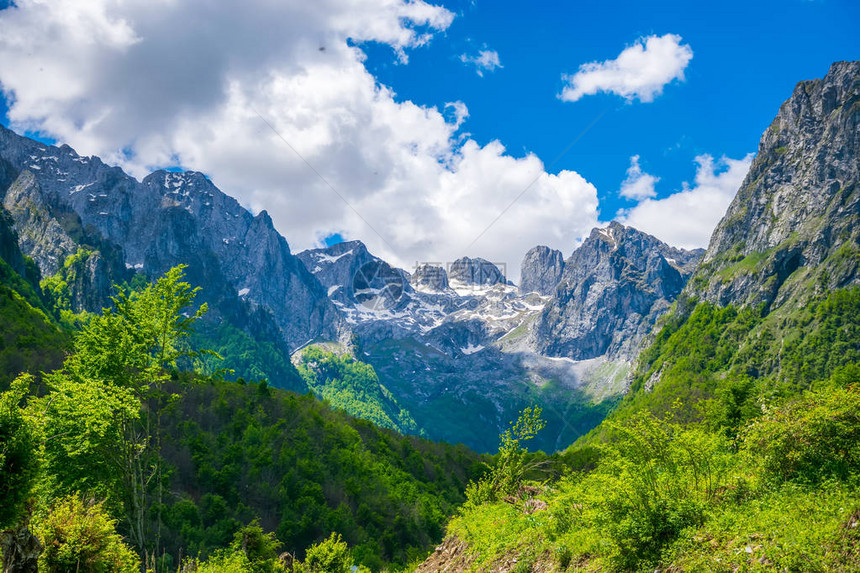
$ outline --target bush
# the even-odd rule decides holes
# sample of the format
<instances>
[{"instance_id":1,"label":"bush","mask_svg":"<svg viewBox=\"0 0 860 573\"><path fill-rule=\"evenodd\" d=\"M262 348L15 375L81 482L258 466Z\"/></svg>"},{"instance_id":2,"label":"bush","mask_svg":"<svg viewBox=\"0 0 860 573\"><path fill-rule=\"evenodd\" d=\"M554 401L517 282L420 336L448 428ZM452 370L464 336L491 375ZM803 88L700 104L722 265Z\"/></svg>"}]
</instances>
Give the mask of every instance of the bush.
<instances>
[{"instance_id":1,"label":"bush","mask_svg":"<svg viewBox=\"0 0 860 573\"><path fill-rule=\"evenodd\" d=\"M541 418L542 410L538 407L527 407L520 414L516 422L512 422L510 428L500 435L500 447L494 463L489 473L476 482L469 483L465 491L467 499L464 509L476 507L484 503L495 501L503 497L516 494L527 475L540 466L542 462L530 461L523 443L534 438L547 422Z\"/></svg>"},{"instance_id":2,"label":"bush","mask_svg":"<svg viewBox=\"0 0 860 573\"><path fill-rule=\"evenodd\" d=\"M37 445L38 441L33 424L26 418L20 406L20 402L27 393L31 377L24 374L14 381L9 391L0 395L0 529L16 524L23 511L38 471Z\"/></svg>"},{"instance_id":3,"label":"bush","mask_svg":"<svg viewBox=\"0 0 860 573\"><path fill-rule=\"evenodd\" d=\"M303 573L349 573L353 564L352 555L346 543L342 539L340 534L332 533L330 537L319 543L312 546L307 550L305 560L297 570Z\"/></svg>"},{"instance_id":4,"label":"bush","mask_svg":"<svg viewBox=\"0 0 860 573\"><path fill-rule=\"evenodd\" d=\"M707 507L725 481L730 459L727 442L721 436L696 428L689 429L646 414L638 414L623 425L613 425L616 439L604 447L604 455L597 471L585 480L591 506L597 508L596 520L598 527L606 533L612 545L612 559L623 569L636 569L658 563L663 550L679 536L684 529L701 525L704 521Z\"/></svg>"},{"instance_id":5,"label":"bush","mask_svg":"<svg viewBox=\"0 0 860 573\"><path fill-rule=\"evenodd\" d=\"M242 528L235 534L231 549L235 552L242 552L250 565L250 570L256 573L275 573L283 570L278 556L281 545L273 533L265 533L255 520L250 524Z\"/></svg>"},{"instance_id":6,"label":"bush","mask_svg":"<svg viewBox=\"0 0 860 573\"><path fill-rule=\"evenodd\" d=\"M39 561L40 570L47 572L65 573L71 571L78 573L138 573L140 566L139 558L123 541L115 529L116 522L107 515L100 504L84 502L76 496L70 496L57 503L44 520L36 525L36 533L41 538L44 549Z\"/></svg>"},{"instance_id":7,"label":"bush","mask_svg":"<svg viewBox=\"0 0 860 573\"><path fill-rule=\"evenodd\" d=\"M860 470L860 393L857 386L833 387L805 393L802 397L770 411L748 427L744 440L745 454L758 469L765 480L780 482L789 480L802 482L817 483L829 478L846 479Z\"/></svg>"}]
</instances>

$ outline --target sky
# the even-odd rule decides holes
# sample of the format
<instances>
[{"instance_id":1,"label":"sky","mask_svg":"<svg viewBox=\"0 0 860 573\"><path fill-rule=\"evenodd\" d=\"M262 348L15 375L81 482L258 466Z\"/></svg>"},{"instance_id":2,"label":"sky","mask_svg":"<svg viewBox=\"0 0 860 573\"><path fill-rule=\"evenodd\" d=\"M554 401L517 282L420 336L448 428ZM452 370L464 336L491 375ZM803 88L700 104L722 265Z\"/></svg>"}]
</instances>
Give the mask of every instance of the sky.
<instances>
[{"instance_id":1,"label":"sky","mask_svg":"<svg viewBox=\"0 0 860 573\"><path fill-rule=\"evenodd\" d=\"M167 0L0 0L0 122L20 133L73 146L79 153L99 156L140 178L157 168L198 170L256 214L266 209L294 251L359 238L377 255L409 270L420 262L450 262L462 256L479 256L504 265L515 282L523 254L534 245L548 245L568 255L592 229L616 218L681 248L703 247L743 180L763 132L798 81L823 77L833 61L860 58L860 3L844 0L723 1L715 2L432 0L222 0L218 2Z\"/></svg>"}]
</instances>

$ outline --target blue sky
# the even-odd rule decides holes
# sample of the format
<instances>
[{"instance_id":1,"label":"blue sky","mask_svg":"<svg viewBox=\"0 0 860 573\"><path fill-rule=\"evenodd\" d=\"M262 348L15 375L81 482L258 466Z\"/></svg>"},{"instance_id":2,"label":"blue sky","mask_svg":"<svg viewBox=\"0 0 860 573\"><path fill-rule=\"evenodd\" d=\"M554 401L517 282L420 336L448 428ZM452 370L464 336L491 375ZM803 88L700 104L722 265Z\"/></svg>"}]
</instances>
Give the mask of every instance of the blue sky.
<instances>
[{"instance_id":1,"label":"blue sky","mask_svg":"<svg viewBox=\"0 0 860 573\"><path fill-rule=\"evenodd\" d=\"M694 180L694 157L703 154L738 158L756 150L759 138L798 81L823 77L832 61L860 58L860 2L791 0L764 2L736 1L713 2L665 1L564 2L535 0L527 4L505 0L444 3L459 14L443 39L410 54L409 66L393 63L390 49L380 46L368 50L368 67L380 81L395 88L399 98L432 105L459 99L468 104L470 116L465 127L480 143L499 138L513 155L531 150L548 163L560 154L581 130L607 109L606 115L555 165L555 169L574 169L596 185L601 195L601 215L610 219L617 209L630 206L630 202L616 195L632 155L640 155L643 169L662 178L656 188L659 197L680 189L683 182ZM653 103L626 103L616 95L598 94L569 104L555 97L563 88L560 72L575 72L581 63L610 59L641 36L677 33L693 48L694 56L685 72L685 81L672 84ZM460 62L459 55L487 47L498 52L502 67L481 77Z\"/></svg>"},{"instance_id":2,"label":"blue sky","mask_svg":"<svg viewBox=\"0 0 860 573\"><path fill-rule=\"evenodd\" d=\"M154 168L198 169L254 212L266 209L295 251L339 238L364 240L373 252L407 268L421 261L448 261L463 255L482 256L516 270L524 251L544 243L569 254L591 228L617 217L677 246L702 247L742 180L761 134L798 81L823 77L832 61L860 58L860 3L838 0L759 2L554 2L378 0L340 1L189 0L161 5L143 0L56 0L50 4L22 0L0 11L0 116L4 125L99 156L140 178ZM575 101L562 101L566 73L610 91L576 92ZM576 74L586 66L604 71L620 66L623 72L608 86L599 74ZM648 89L628 87L636 74L651 78Z\"/></svg>"}]
</instances>

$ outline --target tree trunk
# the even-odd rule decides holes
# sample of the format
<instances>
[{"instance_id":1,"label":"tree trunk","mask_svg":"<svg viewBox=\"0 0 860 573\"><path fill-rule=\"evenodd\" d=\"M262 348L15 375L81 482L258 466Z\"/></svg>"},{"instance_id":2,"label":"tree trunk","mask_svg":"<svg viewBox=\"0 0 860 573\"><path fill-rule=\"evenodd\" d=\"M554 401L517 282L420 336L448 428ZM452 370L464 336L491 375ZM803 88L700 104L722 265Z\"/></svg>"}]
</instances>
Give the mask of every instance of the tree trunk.
<instances>
[{"instance_id":1,"label":"tree trunk","mask_svg":"<svg viewBox=\"0 0 860 573\"><path fill-rule=\"evenodd\" d=\"M2 551L2 573L38 573L38 559L43 549L39 540L30 530L26 523L17 527L0 531L0 551Z\"/></svg>"}]
</instances>

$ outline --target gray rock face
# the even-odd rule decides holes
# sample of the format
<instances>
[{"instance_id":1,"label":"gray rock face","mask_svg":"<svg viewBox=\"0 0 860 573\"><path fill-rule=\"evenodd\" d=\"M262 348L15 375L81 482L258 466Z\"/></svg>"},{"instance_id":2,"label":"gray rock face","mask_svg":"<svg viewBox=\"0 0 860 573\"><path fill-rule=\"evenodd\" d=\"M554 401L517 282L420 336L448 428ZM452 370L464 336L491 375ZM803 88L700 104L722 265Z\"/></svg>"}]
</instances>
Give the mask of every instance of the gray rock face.
<instances>
[{"instance_id":1,"label":"gray rock face","mask_svg":"<svg viewBox=\"0 0 860 573\"><path fill-rule=\"evenodd\" d=\"M606 229L594 229L590 236L566 261L561 279L553 297L539 317L532 332L533 342L538 351L547 355L583 360L605 355L615 359L632 359L642 339L683 289L692 269L703 251L688 251L672 248L654 237L612 221Z\"/></svg>"},{"instance_id":2,"label":"gray rock face","mask_svg":"<svg viewBox=\"0 0 860 573\"><path fill-rule=\"evenodd\" d=\"M494 264L482 258L475 258L463 257L451 264L448 270L448 277L450 281L472 286L488 286L506 282L505 276L499 268Z\"/></svg>"},{"instance_id":3,"label":"gray rock face","mask_svg":"<svg viewBox=\"0 0 860 573\"><path fill-rule=\"evenodd\" d=\"M187 264L190 282L206 286L203 295L216 312L219 307L244 308L250 313L259 307L272 316L284 344L292 348L320 335L332 335L340 319L321 285L290 252L287 241L277 233L267 212L254 216L199 173L155 172L140 182L95 157L82 157L69 147L46 146L0 127L0 157L14 170L15 179L4 198L4 207L12 214L23 252L36 260L44 274L53 274L68 255L75 253L80 245L97 243L102 257L109 251L119 254L122 266L154 278L176 264ZM107 301L93 300L97 309ZM101 273L95 260L92 272ZM115 261L104 261L111 267Z\"/></svg>"},{"instance_id":4,"label":"gray rock face","mask_svg":"<svg viewBox=\"0 0 860 573\"><path fill-rule=\"evenodd\" d=\"M6 191L3 200L3 207L10 216L17 231L20 247L24 253L34 259L44 275L52 275L58 272L67 256L76 252L78 246L52 214L49 207L45 202L41 189L32 171L24 170L12 183Z\"/></svg>"},{"instance_id":5,"label":"gray rock face","mask_svg":"<svg viewBox=\"0 0 860 573\"><path fill-rule=\"evenodd\" d=\"M832 65L825 79L800 82L762 137L756 158L737 195L713 234L702 264L690 282L687 290L691 296L721 304L762 304L770 308L779 307L788 300L858 283L858 260L860 256L860 196L858 192L858 153L860 149L860 62L839 62Z\"/></svg>"},{"instance_id":6,"label":"gray rock face","mask_svg":"<svg viewBox=\"0 0 860 573\"><path fill-rule=\"evenodd\" d=\"M527 252L521 264L521 278L519 288L520 293L536 292L542 295L548 296L553 294L562 276L565 264L563 255L560 251L544 246L536 246Z\"/></svg>"},{"instance_id":7,"label":"gray rock face","mask_svg":"<svg viewBox=\"0 0 860 573\"><path fill-rule=\"evenodd\" d=\"M449 288L448 277L444 267L427 264L421 264L415 270L410 278L410 282L414 288L436 292L444 291Z\"/></svg>"},{"instance_id":8,"label":"gray rock face","mask_svg":"<svg viewBox=\"0 0 860 573\"><path fill-rule=\"evenodd\" d=\"M308 250L298 253L297 257L327 290L330 299L342 304L373 304L371 299L379 297L378 303L390 308L396 304L408 288L408 283L405 272L390 266L386 262L370 253L361 241L348 241L324 248Z\"/></svg>"}]
</instances>

